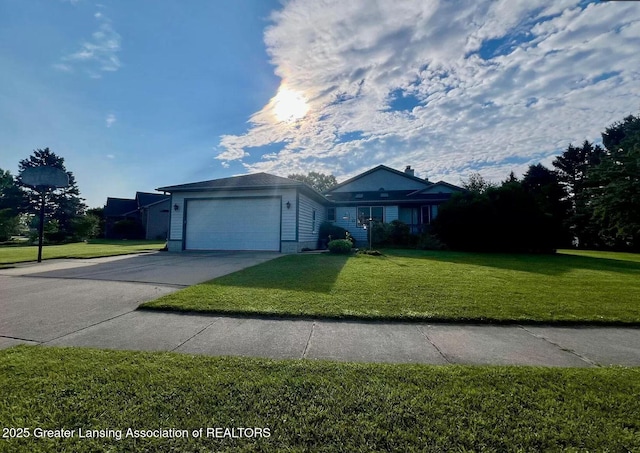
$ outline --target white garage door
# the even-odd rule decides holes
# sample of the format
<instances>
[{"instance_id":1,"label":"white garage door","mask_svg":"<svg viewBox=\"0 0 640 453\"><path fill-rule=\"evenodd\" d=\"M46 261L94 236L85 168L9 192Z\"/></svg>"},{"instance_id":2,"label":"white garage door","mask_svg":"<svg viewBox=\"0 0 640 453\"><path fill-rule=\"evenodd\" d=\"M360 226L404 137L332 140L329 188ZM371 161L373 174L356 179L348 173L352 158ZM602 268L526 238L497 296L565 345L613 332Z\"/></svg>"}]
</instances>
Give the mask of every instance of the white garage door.
<instances>
[{"instance_id":1,"label":"white garage door","mask_svg":"<svg viewBox=\"0 0 640 453\"><path fill-rule=\"evenodd\" d=\"M237 198L239 199L203 200L187 200L186 240L185 249L190 250L261 250L278 251L280 247L280 229L281 201L277 198Z\"/></svg>"}]
</instances>

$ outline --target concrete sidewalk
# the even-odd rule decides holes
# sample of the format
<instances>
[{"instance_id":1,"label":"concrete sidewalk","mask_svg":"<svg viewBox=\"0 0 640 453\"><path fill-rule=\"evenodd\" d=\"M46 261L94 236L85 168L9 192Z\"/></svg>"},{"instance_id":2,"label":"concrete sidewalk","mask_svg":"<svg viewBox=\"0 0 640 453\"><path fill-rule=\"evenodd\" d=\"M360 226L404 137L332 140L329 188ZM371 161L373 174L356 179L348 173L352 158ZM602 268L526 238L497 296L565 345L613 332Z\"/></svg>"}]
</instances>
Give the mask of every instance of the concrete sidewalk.
<instances>
[{"instance_id":1,"label":"concrete sidewalk","mask_svg":"<svg viewBox=\"0 0 640 453\"><path fill-rule=\"evenodd\" d=\"M137 305L185 287L282 256L275 253L217 252L213 253L160 253L121 257L80 260L52 260L39 265L29 264L0 270L0 348L21 344L80 346L133 350L172 351L197 354L401 363L529 365L579 367L614 365L640 366L640 328L602 327L557 327L337 321L314 319L283 319L198 315L136 310Z\"/></svg>"},{"instance_id":2,"label":"concrete sidewalk","mask_svg":"<svg viewBox=\"0 0 640 453\"><path fill-rule=\"evenodd\" d=\"M335 321L315 320L269 319L180 314L136 310L67 335L38 344L133 350L166 351L217 356L222 355L263 357L283 359L322 359L344 361L406 363L496 365L525 365L571 367L586 367L611 365L640 366L640 328L511 326Z\"/></svg>"}]
</instances>

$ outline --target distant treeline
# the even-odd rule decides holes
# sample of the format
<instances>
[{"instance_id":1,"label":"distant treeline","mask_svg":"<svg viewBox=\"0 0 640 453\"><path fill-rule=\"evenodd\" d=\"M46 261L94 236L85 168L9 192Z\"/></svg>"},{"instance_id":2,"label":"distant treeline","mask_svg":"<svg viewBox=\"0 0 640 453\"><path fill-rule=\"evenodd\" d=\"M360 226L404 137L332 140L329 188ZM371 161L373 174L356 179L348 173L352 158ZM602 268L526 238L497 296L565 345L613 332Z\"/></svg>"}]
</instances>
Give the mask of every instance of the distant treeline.
<instances>
[{"instance_id":1,"label":"distant treeline","mask_svg":"<svg viewBox=\"0 0 640 453\"><path fill-rule=\"evenodd\" d=\"M450 201L440 207L439 214L430 231L451 249L487 251L547 252L562 247L640 251L640 116L631 115L608 127L602 134L603 147L586 141L580 146L569 145L563 153L553 161L553 170L539 164L531 166L520 180L513 173L499 185L488 183L480 174L474 174L463 184L469 192L454 195Z\"/></svg>"}]
</instances>

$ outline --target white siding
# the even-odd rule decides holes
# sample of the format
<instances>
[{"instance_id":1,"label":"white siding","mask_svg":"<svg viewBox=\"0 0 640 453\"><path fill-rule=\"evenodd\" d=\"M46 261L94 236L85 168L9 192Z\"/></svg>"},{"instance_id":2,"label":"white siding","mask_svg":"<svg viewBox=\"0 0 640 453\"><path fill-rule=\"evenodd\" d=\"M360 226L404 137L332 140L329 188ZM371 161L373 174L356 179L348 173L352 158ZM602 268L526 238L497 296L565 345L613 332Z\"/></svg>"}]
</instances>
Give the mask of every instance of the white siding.
<instances>
[{"instance_id":1,"label":"white siding","mask_svg":"<svg viewBox=\"0 0 640 453\"><path fill-rule=\"evenodd\" d=\"M357 226L356 222L357 214L356 207L341 207L339 206L335 208L336 210L336 221L334 224L345 229L358 241L359 245L366 241L367 236L366 231L362 228Z\"/></svg>"},{"instance_id":2,"label":"white siding","mask_svg":"<svg viewBox=\"0 0 640 453\"><path fill-rule=\"evenodd\" d=\"M318 202L313 200L302 194L299 194L299 223L298 238L299 242L312 242L317 241L318 237L319 227L322 222L326 220L326 208ZM316 213L315 218L315 223L313 220L313 213L314 209Z\"/></svg>"},{"instance_id":3,"label":"white siding","mask_svg":"<svg viewBox=\"0 0 640 453\"><path fill-rule=\"evenodd\" d=\"M398 220L399 216L399 212L398 206L393 205L395 206L387 206L385 207L384 220L385 223L389 223L395 220Z\"/></svg>"},{"instance_id":4,"label":"white siding","mask_svg":"<svg viewBox=\"0 0 640 453\"><path fill-rule=\"evenodd\" d=\"M370 191L377 191L381 188L388 190L419 190L428 187L429 183L425 182L421 182L411 178L396 174L384 169L380 169L374 172L336 189L334 192L347 192Z\"/></svg>"},{"instance_id":5,"label":"white siding","mask_svg":"<svg viewBox=\"0 0 640 453\"><path fill-rule=\"evenodd\" d=\"M336 206L336 220L334 224L347 230L356 240L359 247L367 245L368 237L367 230L357 225L356 219L357 215L357 207L344 207ZM394 220L398 219L399 211L398 206L394 205L384 207L384 222L389 223ZM370 205L364 204L361 206L368 206Z\"/></svg>"},{"instance_id":6,"label":"white siding","mask_svg":"<svg viewBox=\"0 0 640 453\"><path fill-rule=\"evenodd\" d=\"M282 221L281 240L295 240L296 193L296 189L273 189L271 190L248 190L226 191L194 192L176 192L172 194L171 208L170 240L182 241L184 217L185 199L212 198L235 198L265 196L278 196L282 197ZM289 200L291 208L287 209L286 204ZM174 210L174 205L178 205L178 211Z\"/></svg>"},{"instance_id":7,"label":"white siding","mask_svg":"<svg viewBox=\"0 0 640 453\"><path fill-rule=\"evenodd\" d=\"M269 198L261 197L257 198L195 199L186 200L188 221L186 225L185 250L261 250L280 251L281 202L279 198Z\"/></svg>"}]
</instances>

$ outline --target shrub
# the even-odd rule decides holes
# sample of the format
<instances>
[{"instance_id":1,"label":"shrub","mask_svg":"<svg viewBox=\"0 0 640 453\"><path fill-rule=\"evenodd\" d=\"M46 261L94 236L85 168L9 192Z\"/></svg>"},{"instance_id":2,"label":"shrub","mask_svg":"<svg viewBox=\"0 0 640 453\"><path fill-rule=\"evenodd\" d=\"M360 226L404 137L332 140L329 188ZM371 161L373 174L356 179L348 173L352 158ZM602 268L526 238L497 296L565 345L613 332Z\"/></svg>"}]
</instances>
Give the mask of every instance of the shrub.
<instances>
[{"instance_id":1,"label":"shrub","mask_svg":"<svg viewBox=\"0 0 640 453\"><path fill-rule=\"evenodd\" d=\"M374 244L381 245L388 244L391 236L392 227L389 223L374 222L371 230L368 234L372 234L372 243Z\"/></svg>"},{"instance_id":2,"label":"shrub","mask_svg":"<svg viewBox=\"0 0 640 453\"><path fill-rule=\"evenodd\" d=\"M422 233L424 234L420 235L417 241L416 248L422 250L442 250L446 248L445 244L440 241L437 237L431 234L427 233Z\"/></svg>"},{"instance_id":3,"label":"shrub","mask_svg":"<svg viewBox=\"0 0 640 453\"><path fill-rule=\"evenodd\" d=\"M125 219L120 221L115 222L113 226L113 235L118 238L125 239L144 239L144 228L140 222L132 219Z\"/></svg>"},{"instance_id":4,"label":"shrub","mask_svg":"<svg viewBox=\"0 0 640 453\"><path fill-rule=\"evenodd\" d=\"M51 244L61 244L67 242L69 238L65 231L57 231L53 232L44 232L44 242Z\"/></svg>"},{"instance_id":5,"label":"shrub","mask_svg":"<svg viewBox=\"0 0 640 453\"><path fill-rule=\"evenodd\" d=\"M346 254L351 253L352 245L351 241L344 239L339 239L337 240L333 240L328 243L328 248L331 253L340 254Z\"/></svg>"},{"instance_id":6,"label":"shrub","mask_svg":"<svg viewBox=\"0 0 640 453\"><path fill-rule=\"evenodd\" d=\"M346 231L345 229L325 220L319 227L318 246L319 249L324 249L331 240L338 239L346 239Z\"/></svg>"},{"instance_id":7,"label":"shrub","mask_svg":"<svg viewBox=\"0 0 640 453\"><path fill-rule=\"evenodd\" d=\"M532 195L525 192L519 184L510 183L497 188L491 188L482 194L474 193L456 194L446 203L441 206L438 216L432 224L433 232L452 249L457 250L493 252L553 252L553 236L550 232L551 223L537 205Z\"/></svg>"},{"instance_id":8,"label":"shrub","mask_svg":"<svg viewBox=\"0 0 640 453\"><path fill-rule=\"evenodd\" d=\"M390 224L389 239L392 245L406 246L410 245L410 230L409 226L405 223L399 220L393 220Z\"/></svg>"},{"instance_id":9,"label":"shrub","mask_svg":"<svg viewBox=\"0 0 640 453\"><path fill-rule=\"evenodd\" d=\"M89 213L88 215L76 217L77 218L72 219L71 224L74 236L76 238L79 240L84 240L96 237L98 230L100 221L98 217Z\"/></svg>"},{"instance_id":10,"label":"shrub","mask_svg":"<svg viewBox=\"0 0 640 453\"><path fill-rule=\"evenodd\" d=\"M11 215L11 209L0 209L0 242L8 241L14 233L18 231L19 225L19 217Z\"/></svg>"}]
</instances>

